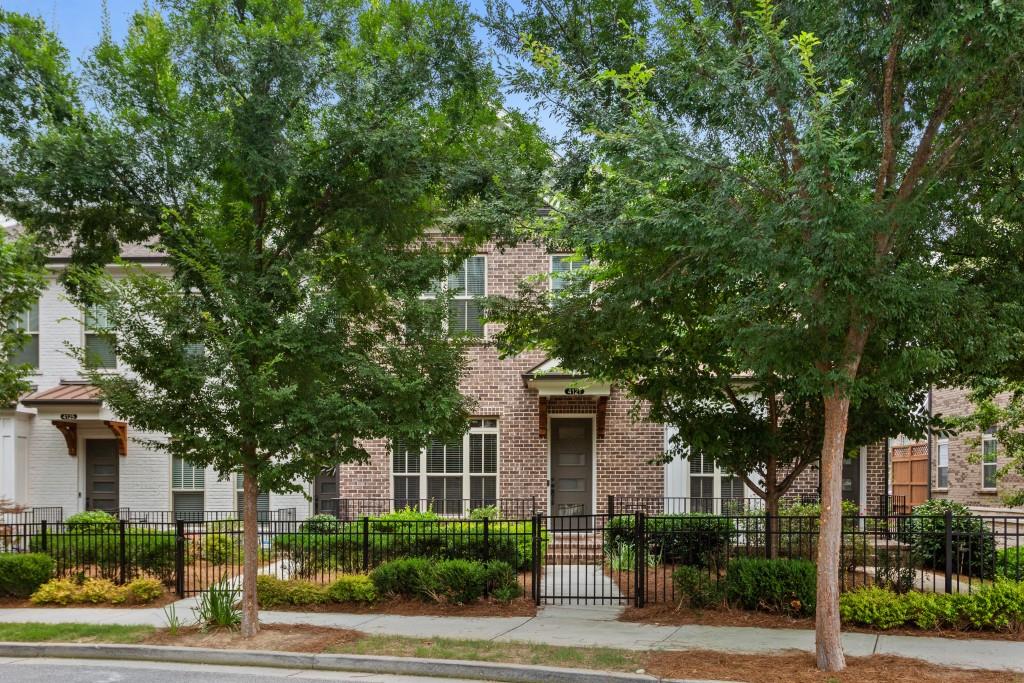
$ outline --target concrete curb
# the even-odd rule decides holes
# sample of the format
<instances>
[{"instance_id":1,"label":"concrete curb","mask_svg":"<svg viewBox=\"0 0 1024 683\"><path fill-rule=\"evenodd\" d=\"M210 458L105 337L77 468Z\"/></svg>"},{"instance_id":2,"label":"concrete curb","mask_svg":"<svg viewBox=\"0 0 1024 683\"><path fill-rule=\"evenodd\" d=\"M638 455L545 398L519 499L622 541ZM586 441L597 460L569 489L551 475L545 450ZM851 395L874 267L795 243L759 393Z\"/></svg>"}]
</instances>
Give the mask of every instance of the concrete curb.
<instances>
[{"instance_id":1,"label":"concrete curb","mask_svg":"<svg viewBox=\"0 0 1024 683\"><path fill-rule=\"evenodd\" d=\"M0 657L24 658L31 657L148 661L211 665L244 666L403 675L412 675L499 681L521 683L717 683L713 681L698 681L686 679L664 679L649 675L541 666L403 657L359 655L340 655L139 645L35 643L16 643L0 642Z\"/></svg>"}]
</instances>

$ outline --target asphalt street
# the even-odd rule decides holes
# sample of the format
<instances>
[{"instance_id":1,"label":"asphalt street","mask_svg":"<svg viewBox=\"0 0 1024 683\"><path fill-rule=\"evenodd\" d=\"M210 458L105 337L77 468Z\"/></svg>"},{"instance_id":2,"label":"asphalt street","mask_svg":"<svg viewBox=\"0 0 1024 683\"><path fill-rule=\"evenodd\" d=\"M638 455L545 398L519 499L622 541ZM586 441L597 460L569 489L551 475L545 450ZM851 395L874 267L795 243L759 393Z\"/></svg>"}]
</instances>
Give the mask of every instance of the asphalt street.
<instances>
[{"instance_id":1,"label":"asphalt street","mask_svg":"<svg viewBox=\"0 0 1024 683\"><path fill-rule=\"evenodd\" d=\"M122 683L280 683L283 679L322 681L344 681L364 683L451 683L452 679L425 677L250 667L222 666L97 660L49 659L38 658L0 659L0 680L4 683ZM483 681L470 681L459 679L462 683L487 683Z\"/></svg>"}]
</instances>

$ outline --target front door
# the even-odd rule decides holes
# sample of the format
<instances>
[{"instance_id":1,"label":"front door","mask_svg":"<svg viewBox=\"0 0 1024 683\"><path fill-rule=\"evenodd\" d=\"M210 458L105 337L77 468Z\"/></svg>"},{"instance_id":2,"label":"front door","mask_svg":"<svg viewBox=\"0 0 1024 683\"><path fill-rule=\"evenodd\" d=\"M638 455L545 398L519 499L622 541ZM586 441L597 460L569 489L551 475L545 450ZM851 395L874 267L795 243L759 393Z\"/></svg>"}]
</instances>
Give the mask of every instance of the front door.
<instances>
[{"instance_id":1,"label":"front door","mask_svg":"<svg viewBox=\"0 0 1024 683\"><path fill-rule=\"evenodd\" d=\"M860 499L861 466L860 457L858 453L857 455L844 457L842 473L842 499L859 505L863 502Z\"/></svg>"},{"instance_id":2,"label":"front door","mask_svg":"<svg viewBox=\"0 0 1024 683\"><path fill-rule=\"evenodd\" d=\"M111 439L87 439L85 448L86 466L86 510L102 510L114 515L118 514L119 501L118 496L118 441Z\"/></svg>"},{"instance_id":3,"label":"front door","mask_svg":"<svg viewBox=\"0 0 1024 683\"><path fill-rule=\"evenodd\" d=\"M338 468L334 467L322 471L315 479L314 501L316 514L337 514L338 492Z\"/></svg>"},{"instance_id":4,"label":"front door","mask_svg":"<svg viewBox=\"0 0 1024 683\"><path fill-rule=\"evenodd\" d=\"M591 419L564 418L551 420L550 464L551 478L551 508L553 516L586 515L592 514L593 480L593 440L592 433L593 425Z\"/></svg>"}]
</instances>

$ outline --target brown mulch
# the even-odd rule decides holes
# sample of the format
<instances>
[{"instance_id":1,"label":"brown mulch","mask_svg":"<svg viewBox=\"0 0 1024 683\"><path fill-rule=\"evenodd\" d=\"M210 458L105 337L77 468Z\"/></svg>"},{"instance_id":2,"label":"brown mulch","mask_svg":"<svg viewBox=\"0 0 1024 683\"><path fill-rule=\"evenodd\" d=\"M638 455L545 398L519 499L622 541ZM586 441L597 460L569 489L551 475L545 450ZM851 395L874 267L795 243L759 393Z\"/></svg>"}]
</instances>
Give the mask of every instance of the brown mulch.
<instances>
[{"instance_id":1,"label":"brown mulch","mask_svg":"<svg viewBox=\"0 0 1024 683\"><path fill-rule=\"evenodd\" d=\"M493 600L482 600L476 603L465 605L438 603L433 603L417 600L395 598L370 604L362 603L330 603L319 605L275 606L267 611L315 612L322 613L386 614L420 616L508 617L523 616L536 616L536 607L529 598L521 598L508 603L500 603Z\"/></svg>"},{"instance_id":2,"label":"brown mulch","mask_svg":"<svg viewBox=\"0 0 1024 683\"><path fill-rule=\"evenodd\" d=\"M0 597L0 608L28 608L39 609L62 608L112 608L125 609L158 608L163 607L180 599L173 591L165 591L163 595L155 600L144 604L130 603L113 604L109 603L80 603L63 605L55 604L34 604L28 598Z\"/></svg>"},{"instance_id":3,"label":"brown mulch","mask_svg":"<svg viewBox=\"0 0 1024 683\"><path fill-rule=\"evenodd\" d=\"M799 629L814 630L815 624L813 617L796 618L781 614L728 608L708 609L677 608L669 604L658 604L641 608L627 607L620 617L621 621L645 623L659 625L694 625ZM876 634L940 637L959 640L1006 640L1017 641L1024 640L1024 633L1010 632L942 630L925 630L913 628L897 628L884 630L845 625L843 631Z\"/></svg>"},{"instance_id":4,"label":"brown mulch","mask_svg":"<svg viewBox=\"0 0 1024 683\"><path fill-rule=\"evenodd\" d=\"M239 632L223 629L212 630L204 632L194 627L181 628L176 635L172 635L166 630L159 630L142 642L151 645L170 645L186 647L320 653L330 647L354 641L363 637L361 633L351 630L303 625L261 625L259 633L251 638L243 638Z\"/></svg>"},{"instance_id":5,"label":"brown mulch","mask_svg":"<svg viewBox=\"0 0 1024 683\"><path fill-rule=\"evenodd\" d=\"M922 661L886 655L867 657L847 657L847 669L839 673L824 673L816 669L814 655L807 653L795 653L783 655L747 655L708 651L652 652L647 662L646 672L663 677L725 680L749 683L889 683L893 681L913 681L917 683L1024 683L1024 675L997 671L964 670L938 666Z\"/></svg>"}]
</instances>

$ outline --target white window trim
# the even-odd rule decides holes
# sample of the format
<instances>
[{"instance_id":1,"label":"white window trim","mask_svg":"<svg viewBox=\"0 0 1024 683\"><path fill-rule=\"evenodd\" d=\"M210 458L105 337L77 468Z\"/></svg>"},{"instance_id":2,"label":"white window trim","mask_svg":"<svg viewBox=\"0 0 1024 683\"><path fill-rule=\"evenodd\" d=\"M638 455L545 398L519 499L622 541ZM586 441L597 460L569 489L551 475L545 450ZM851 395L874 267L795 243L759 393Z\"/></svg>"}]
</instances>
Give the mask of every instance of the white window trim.
<instances>
[{"instance_id":1,"label":"white window trim","mask_svg":"<svg viewBox=\"0 0 1024 683\"><path fill-rule=\"evenodd\" d=\"M693 512L692 501L696 498L693 494L692 477L706 477L712 479L712 497L713 514L721 514L722 498L722 479L726 477L739 476L725 472L716 462L713 473L702 474L691 472L689 452L682 460L683 490L683 497L686 501L687 510L670 511L666 512ZM739 500L744 501L755 496L745 482L741 480L743 495Z\"/></svg>"},{"instance_id":2,"label":"white window trim","mask_svg":"<svg viewBox=\"0 0 1024 683\"><path fill-rule=\"evenodd\" d=\"M549 255L548 264L548 286L549 292L554 293L558 291L554 287L555 273L554 268L555 258L572 258L576 255L572 253L555 253ZM582 258L569 262L569 267L568 274L571 274L580 268L589 264L589 260Z\"/></svg>"},{"instance_id":3,"label":"white window trim","mask_svg":"<svg viewBox=\"0 0 1024 683\"><path fill-rule=\"evenodd\" d=\"M501 471L502 451L500 427L500 420L493 418L474 417L469 420L495 420L495 426L470 427L462 436L462 454L463 464L461 473L427 473L427 454L429 443L421 448L419 454L419 473L394 472L393 444L388 445L389 486L391 501L396 500L395 477L415 477L419 479L419 499L417 504L421 511L429 510L430 506L427 483L429 478L450 478L461 477L462 485L463 501L472 499L471 490L471 477L492 477L495 481L495 503L501 499ZM497 465L495 473L470 473L470 434L492 434L496 435Z\"/></svg>"},{"instance_id":4,"label":"white window trim","mask_svg":"<svg viewBox=\"0 0 1024 683\"><path fill-rule=\"evenodd\" d=\"M34 341L36 345L36 364L33 368L34 372L29 374L41 374L40 370L42 362L40 343L40 299L36 298L34 302L29 309L20 313L11 321L13 329L17 329L30 338L29 342ZM35 310L35 330L31 324L33 307Z\"/></svg>"},{"instance_id":5,"label":"white window trim","mask_svg":"<svg viewBox=\"0 0 1024 683\"><path fill-rule=\"evenodd\" d=\"M981 482L981 491L992 492L998 490L998 480L997 478L994 486L986 486L985 479L985 467L992 466L998 474L998 441L995 434L982 434ZM995 443L995 449L993 453L996 459L989 463L985 462L985 447L986 443Z\"/></svg>"},{"instance_id":6,"label":"white window trim","mask_svg":"<svg viewBox=\"0 0 1024 683\"><path fill-rule=\"evenodd\" d=\"M113 337L114 333L112 326L105 329L95 329L89 326L90 311L88 307L82 311L83 316L81 330L81 346L83 353L87 353L87 340L89 335L102 336L106 334ZM103 374L103 372L112 373L117 372L120 366L120 362L115 343L114 354L114 363L113 367L99 368L92 369ZM98 304L91 307L102 307Z\"/></svg>"},{"instance_id":7,"label":"white window trim","mask_svg":"<svg viewBox=\"0 0 1024 683\"><path fill-rule=\"evenodd\" d=\"M949 487L949 450L950 444L948 438L941 438L937 441L936 452L936 485L934 490L941 491L948 491ZM946 451L946 484L941 486L939 473L943 466L941 456L944 446Z\"/></svg>"},{"instance_id":8,"label":"white window trim","mask_svg":"<svg viewBox=\"0 0 1024 683\"><path fill-rule=\"evenodd\" d=\"M472 254L459 264L460 269L470 258L479 258L483 259L484 294L480 295L472 295L468 294L456 295L452 295L451 299L454 301L468 301L485 298L489 295L489 259L487 254ZM436 287L438 294L446 294L449 290L449 279L447 275L440 280ZM420 295L420 300L434 300L438 298L432 289ZM488 339L487 327L487 323L482 323L482 333L479 339ZM448 315L445 315L443 322L444 329L447 334L448 331ZM478 338L476 337L470 336L470 338Z\"/></svg>"}]
</instances>

